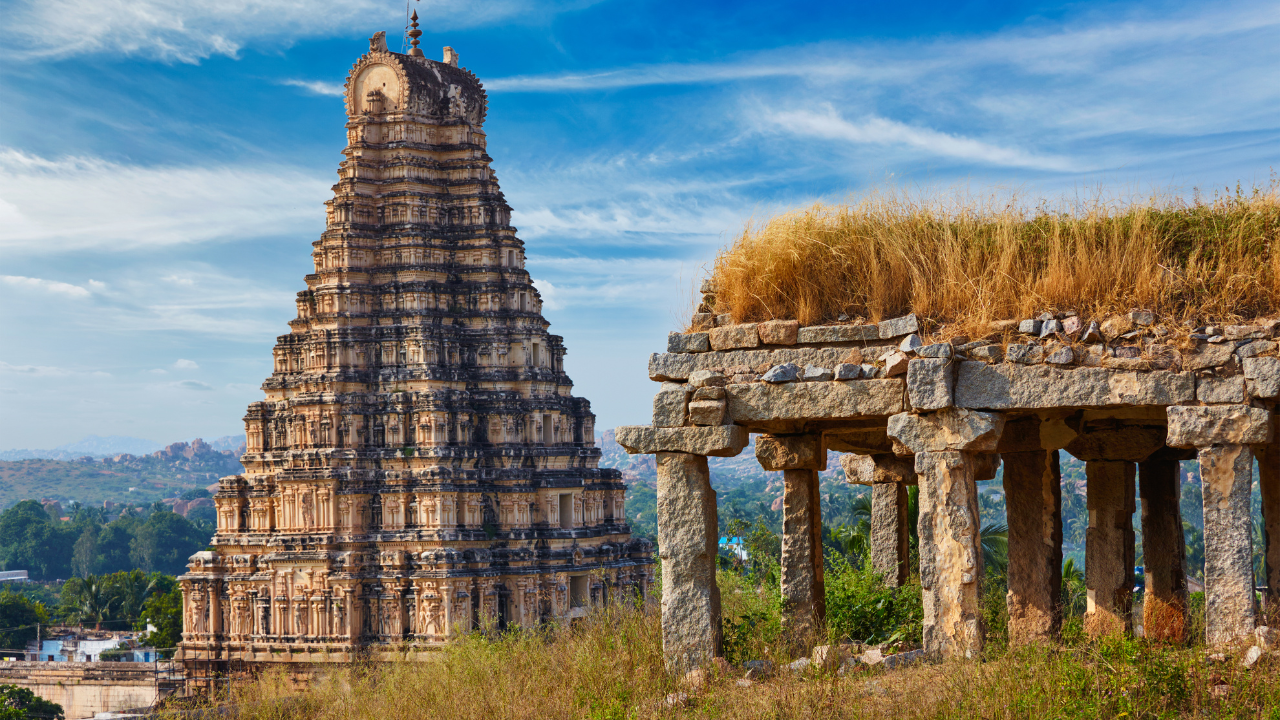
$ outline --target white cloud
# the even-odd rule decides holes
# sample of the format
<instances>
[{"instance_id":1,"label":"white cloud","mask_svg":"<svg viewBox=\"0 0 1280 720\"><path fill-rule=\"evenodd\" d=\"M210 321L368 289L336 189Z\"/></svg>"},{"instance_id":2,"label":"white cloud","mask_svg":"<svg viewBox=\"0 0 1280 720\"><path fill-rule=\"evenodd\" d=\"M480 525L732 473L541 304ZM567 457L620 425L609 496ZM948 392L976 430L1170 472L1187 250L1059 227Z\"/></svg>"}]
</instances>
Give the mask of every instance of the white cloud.
<instances>
[{"instance_id":1,"label":"white cloud","mask_svg":"<svg viewBox=\"0 0 1280 720\"><path fill-rule=\"evenodd\" d=\"M192 380L186 380L174 384L175 386L184 389L200 391L212 391L214 388L206 383Z\"/></svg>"},{"instance_id":2,"label":"white cloud","mask_svg":"<svg viewBox=\"0 0 1280 720\"><path fill-rule=\"evenodd\" d=\"M77 377L104 378L111 377L110 373L98 370L86 371L53 366L27 365L12 364L4 361L0 361L0 373L39 377Z\"/></svg>"},{"instance_id":3,"label":"white cloud","mask_svg":"<svg viewBox=\"0 0 1280 720\"><path fill-rule=\"evenodd\" d=\"M0 249L46 252L89 249L128 250L142 247L176 245L234 238L241 239L297 232L319 232L324 222L323 201L330 196L330 183L322 176L295 168L260 166L171 167L127 165L90 157L68 157L51 160L17 150L0 148Z\"/></svg>"},{"instance_id":4,"label":"white cloud","mask_svg":"<svg viewBox=\"0 0 1280 720\"><path fill-rule=\"evenodd\" d=\"M32 289L59 294L74 298L88 298L91 294L89 290L77 285L44 279L21 276L0 275L0 282L25 289Z\"/></svg>"},{"instance_id":5,"label":"white cloud","mask_svg":"<svg viewBox=\"0 0 1280 720\"><path fill-rule=\"evenodd\" d=\"M321 81L310 81L298 79L286 79L278 82L282 85L302 88L316 95L343 97L345 92L343 83L337 83Z\"/></svg>"},{"instance_id":6,"label":"white cloud","mask_svg":"<svg viewBox=\"0 0 1280 720\"><path fill-rule=\"evenodd\" d=\"M173 363L173 368L181 370L192 370L199 369L199 365L194 361L186 359L179 359Z\"/></svg>"}]
</instances>

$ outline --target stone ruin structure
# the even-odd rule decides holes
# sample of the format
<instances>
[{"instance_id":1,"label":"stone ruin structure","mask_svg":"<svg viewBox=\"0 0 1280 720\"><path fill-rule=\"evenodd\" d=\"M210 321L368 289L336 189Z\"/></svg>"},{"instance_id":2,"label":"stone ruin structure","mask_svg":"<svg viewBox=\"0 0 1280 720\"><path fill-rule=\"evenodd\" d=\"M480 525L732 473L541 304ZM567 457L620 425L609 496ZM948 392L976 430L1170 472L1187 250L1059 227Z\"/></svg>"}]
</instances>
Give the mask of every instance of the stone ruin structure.
<instances>
[{"instance_id":1,"label":"stone ruin structure","mask_svg":"<svg viewBox=\"0 0 1280 720\"><path fill-rule=\"evenodd\" d=\"M327 227L311 251L315 266L297 300L297 317L274 347L274 373L263 383L266 399L248 406L243 474L222 478L216 495L217 529L212 550L195 554L181 582L184 600L182 656L189 663L353 660L386 649L427 647L476 628L520 626L582 614L591 605L645 592L653 578L652 543L629 535L620 472L600 468L589 402L572 396L561 337L549 333L509 212L486 153L486 93L449 47L442 62L427 59L416 46L409 54L392 53L379 32L349 74L345 95L348 143L327 212Z\"/></svg>"},{"instance_id":2,"label":"stone ruin structure","mask_svg":"<svg viewBox=\"0 0 1280 720\"><path fill-rule=\"evenodd\" d=\"M1054 641L1060 626L1062 538L1059 450L1086 462L1088 525L1086 536L1087 631L1095 636L1133 629L1135 492L1141 498L1146 584L1142 623L1148 637L1179 639L1187 633L1187 591L1179 500L1179 461L1198 459L1203 485L1207 642L1219 645L1251 633L1259 617L1253 576L1250 501L1253 460L1258 458L1265 523L1268 598L1280 590L1280 452L1273 440L1274 411L1280 394L1280 356L1276 358L1280 319L1244 326L1181 328L1181 341L1150 312L1134 312L1093 322L1072 314L996 322L984 340L924 343L928 328L914 315L868 324L800 327L794 320L733 325L730 316L694 315L694 331L670 334L667 352L650 357L649 378L662 384L654 399L653 425L618 428L617 441L631 453L657 453L659 545L663 559L662 626L666 661L675 670L703 663L721 652L719 593L715 581L717 513L706 457L737 455L757 432L756 455L764 469L784 471L782 581L785 619L799 629L822 620L824 597L817 472L826 468L828 449L841 452L848 480L872 486L872 563L895 585L907 579L907 484L919 486L919 571L924 607L923 650L939 657L976 657L982 648L979 602L983 566L976 481L992 479L1002 463L1008 518L1008 628L1013 642Z\"/></svg>"}]
</instances>

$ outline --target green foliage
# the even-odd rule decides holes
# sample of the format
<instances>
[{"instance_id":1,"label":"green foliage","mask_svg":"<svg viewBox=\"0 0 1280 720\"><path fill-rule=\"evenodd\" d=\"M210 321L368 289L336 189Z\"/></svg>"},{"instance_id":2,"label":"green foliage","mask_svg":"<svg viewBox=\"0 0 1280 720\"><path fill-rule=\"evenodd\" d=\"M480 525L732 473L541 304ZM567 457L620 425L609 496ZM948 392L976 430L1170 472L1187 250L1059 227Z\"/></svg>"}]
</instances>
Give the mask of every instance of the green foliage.
<instances>
[{"instance_id":1,"label":"green foliage","mask_svg":"<svg viewBox=\"0 0 1280 720\"><path fill-rule=\"evenodd\" d=\"M155 631L144 634L140 639L144 644L157 648L174 648L181 639L182 625L182 598L181 589L175 584L168 592L156 593L147 598L140 616L133 626L138 630L145 630L148 624L154 627Z\"/></svg>"},{"instance_id":2,"label":"green foliage","mask_svg":"<svg viewBox=\"0 0 1280 720\"><path fill-rule=\"evenodd\" d=\"M5 628L0 634L0 649L24 649L26 643L35 639L37 631L36 623L47 625L50 621L48 609L41 603L6 588L0 592L0 627Z\"/></svg>"},{"instance_id":3,"label":"green foliage","mask_svg":"<svg viewBox=\"0 0 1280 720\"><path fill-rule=\"evenodd\" d=\"M54 719L61 720L64 716L61 705L47 701L34 694L31 690L13 685L5 684L0 686L0 720L19 720Z\"/></svg>"},{"instance_id":4,"label":"green foliage","mask_svg":"<svg viewBox=\"0 0 1280 720\"><path fill-rule=\"evenodd\" d=\"M771 647L782 634L780 587L776 584L758 585L739 573L722 571L716 574L722 600L722 629L725 658L734 664L755 659L767 659L771 653Z\"/></svg>"},{"instance_id":5,"label":"green foliage","mask_svg":"<svg viewBox=\"0 0 1280 720\"><path fill-rule=\"evenodd\" d=\"M63 585L58 613L68 622L99 626L104 624L110 629L122 629L134 625L143 614L146 601L154 595L167 593L176 587L176 581L173 577L159 573L143 573L139 569L83 578L73 578Z\"/></svg>"},{"instance_id":6,"label":"green foliage","mask_svg":"<svg viewBox=\"0 0 1280 720\"><path fill-rule=\"evenodd\" d=\"M923 611L921 590L918 584L912 583L899 588L887 587L881 575L873 570L868 562L859 568L840 555L829 555L825 575L827 626L833 640L847 638L858 642L875 643L904 639L915 643L922 633Z\"/></svg>"}]
</instances>

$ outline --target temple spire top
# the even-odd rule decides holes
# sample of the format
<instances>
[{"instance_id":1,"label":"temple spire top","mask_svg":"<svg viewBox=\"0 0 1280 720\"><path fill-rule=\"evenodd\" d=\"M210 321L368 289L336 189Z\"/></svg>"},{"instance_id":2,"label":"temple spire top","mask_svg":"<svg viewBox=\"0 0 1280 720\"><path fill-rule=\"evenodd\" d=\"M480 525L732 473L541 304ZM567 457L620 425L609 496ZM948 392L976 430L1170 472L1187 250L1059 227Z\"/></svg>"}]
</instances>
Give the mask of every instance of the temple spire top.
<instances>
[{"instance_id":1,"label":"temple spire top","mask_svg":"<svg viewBox=\"0 0 1280 720\"><path fill-rule=\"evenodd\" d=\"M411 39L411 48L409 52L409 56L421 57L425 55L419 47L419 37L424 33L419 29L418 18L415 8L412 14L411 19L411 30L407 33Z\"/></svg>"}]
</instances>

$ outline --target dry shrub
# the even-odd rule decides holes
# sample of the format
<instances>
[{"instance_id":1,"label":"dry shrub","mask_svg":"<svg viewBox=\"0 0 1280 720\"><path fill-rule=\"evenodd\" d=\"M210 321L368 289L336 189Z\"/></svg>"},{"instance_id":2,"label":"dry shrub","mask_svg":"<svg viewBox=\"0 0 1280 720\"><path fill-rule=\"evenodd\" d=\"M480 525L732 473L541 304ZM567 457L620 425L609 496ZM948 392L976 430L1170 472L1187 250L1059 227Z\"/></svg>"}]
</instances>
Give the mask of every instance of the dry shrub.
<instances>
[{"instance_id":1,"label":"dry shrub","mask_svg":"<svg viewBox=\"0 0 1280 720\"><path fill-rule=\"evenodd\" d=\"M1187 610L1181 603L1169 603L1149 595L1144 598L1143 609L1143 624L1144 636L1151 641L1181 645L1186 641L1189 621Z\"/></svg>"},{"instance_id":2,"label":"dry shrub","mask_svg":"<svg viewBox=\"0 0 1280 720\"><path fill-rule=\"evenodd\" d=\"M937 323L976 327L992 320L1025 317L1043 311L1075 310L1090 317L1136 309L1153 310L1168 318L1228 320L1280 311L1280 187L1274 181L1268 188L1225 195L1207 203L1155 198L1140 203L1096 201L1051 209L1045 201L1029 212L1021 200L919 199L900 194L874 193L850 205L817 205L749 226L715 261L716 313L731 313L737 323L793 318L805 325L836 321L841 314L873 321L914 312Z\"/></svg>"}]
</instances>

